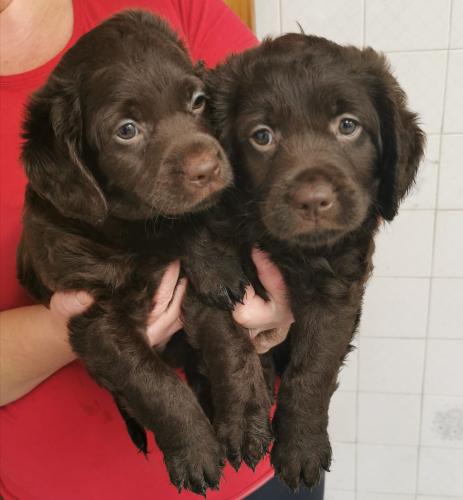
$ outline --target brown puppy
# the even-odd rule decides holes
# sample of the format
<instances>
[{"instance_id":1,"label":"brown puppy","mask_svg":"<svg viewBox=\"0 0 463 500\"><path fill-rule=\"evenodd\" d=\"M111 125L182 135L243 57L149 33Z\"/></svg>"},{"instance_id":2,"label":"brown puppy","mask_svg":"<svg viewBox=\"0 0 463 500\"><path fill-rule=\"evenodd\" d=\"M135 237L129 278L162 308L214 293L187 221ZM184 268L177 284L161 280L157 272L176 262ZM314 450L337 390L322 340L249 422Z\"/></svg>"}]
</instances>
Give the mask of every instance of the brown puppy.
<instances>
[{"instance_id":1,"label":"brown puppy","mask_svg":"<svg viewBox=\"0 0 463 500\"><path fill-rule=\"evenodd\" d=\"M217 487L223 463L220 448L210 424L191 391L147 344L145 332L153 296L167 264L178 257L184 261L185 271L195 277L195 231L208 223L204 210L217 202L220 191L232 183L232 172L221 145L208 133L202 114L205 104L203 84L178 38L161 20L146 13L130 11L115 16L81 38L63 58L44 87L34 95L28 107L23 158L29 181L27 190L22 241L18 253L18 275L23 284L39 301L48 304L52 292L71 289L88 291L95 299L94 305L69 323L72 348L83 359L90 374L112 393L127 421L133 438L142 449L145 445L144 432L137 422L154 432L174 484L203 494L207 486ZM210 269L209 262L199 264L199 275ZM229 290L222 289L225 304L230 302ZM208 259L207 252L202 252L197 259Z\"/></svg>"},{"instance_id":2,"label":"brown puppy","mask_svg":"<svg viewBox=\"0 0 463 500\"><path fill-rule=\"evenodd\" d=\"M259 47L233 57L210 74L208 85L214 126L234 166L238 185L246 199L239 230L246 254L255 243L269 253L282 272L288 287L295 322L280 352L287 350L274 424L275 442L272 451L272 462L281 479L294 489L302 482L311 488L319 479L321 469L329 470L331 451L327 430L329 401L337 383L337 374L358 324L365 283L372 270L373 239L381 220L393 220L402 199L412 184L423 152L424 135L417 125L417 117L407 109L405 95L391 74L385 58L371 49L360 50L353 47L343 47L318 37L291 34L272 40L267 40Z\"/></svg>"}]
</instances>

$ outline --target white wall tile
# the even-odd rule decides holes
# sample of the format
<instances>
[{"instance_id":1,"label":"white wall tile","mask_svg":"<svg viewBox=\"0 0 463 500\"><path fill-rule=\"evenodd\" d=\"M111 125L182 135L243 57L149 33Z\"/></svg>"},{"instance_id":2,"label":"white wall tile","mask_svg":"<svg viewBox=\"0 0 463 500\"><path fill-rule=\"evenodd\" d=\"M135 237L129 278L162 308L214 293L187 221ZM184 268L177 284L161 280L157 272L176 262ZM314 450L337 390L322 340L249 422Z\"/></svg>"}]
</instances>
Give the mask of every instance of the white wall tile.
<instances>
[{"instance_id":1,"label":"white wall tile","mask_svg":"<svg viewBox=\"0 0 463 500\"><path fill-rule=\"evenodd\" d=\"M459 497L450 497L446 495L444 496L438 496L418 495L416 498L416 500L463 500L463 498Z\"/></svg>"},{"instance_id":2,"label":"white wall tile","mask_svg":"<svg viewBox=\"0 0 463 500\"><path fill-rule=\"evenodd\" d=\"M358 478L357 476L358 491L365 492L373 491L377 492L392 493L414 494L416 482L417 452L417 447L387 446L370 445L358 444Z\"/></svg>"},{"instance_id":3,"label":"white wall tile","mask_svg":"<svg viewBox=\"0 0 463 500\"><path fill-rule=\"evenodd\" d=\"M444 133L463 133L462 113L463 105L463 50L449 51L446 103L444 125ZM463 25L459 27L462 32L463 30Z\"/></svg>"},{"instance_id":4,"label":"white wall tile","mask_svg":"<svg viewBox=\"0 0 463 500\"><path fill-rule=\"evenodd\" d=\"M430 280L426 278L386 278L374 277L368 283L365 296L360 329L362 336L397 337L425 337L426 333L429 287ZM391 319L392 312L394 316L393 322Z\"/></svg>"},{"instance_id":5,"label":"white wall tile","mask_svg":"<svg viewBox=\"0 0 463 500\"><path fill-rule=\"evenodd\" d=\"M461 135L444 135L442 138L442 148L440 166L440 171L438 205L440 209L463 209L463 170L462 166L463 158L463 134ZM459 110L463 112L463 102ZM463 72L462 74L462 87L463 85Z\"/></svg>"},{"instance_id":6,"label":"white wall tile","mask_svg":"<svg viewBox=\"0 0 463 500\"><path fill-rule=\"evenodd\" d=\"M392 50L408 50L446 48L448 43L450 0L409 0L405 2L401 0L366 0L366 44L385 51Z\"/></svg>"},{"instance_id":7,"label":"white wall tile","mask_svg":"<svg viewBox=\"0 0 463 500\"><path fill-rule=\"evenodd\" d=\"M385 394L359 393L358 425L359 430L358 439L359 442L369 444L387 444L410 445L418 445L419 441L419 429L421 402L421 395L405 395Z\"/></svg>"},{"instance_id":8,"label":"white wall tile","mask_svg":"<svg viewBox=\"0 0 463 500\"><path fill-rule=\"evenodd\" d=\"M418 492L422 495L434 495L463 496L463 476L462 472L463 456L463 449L453 449L431 448L424 447L420 451L420 459Z\"/></svg>"},{"instance_id":9,"label":"white wall tile","mask_svg":"<svg viewBox=\"0 0 463 500\"><path fill-rule=\"evenodd\" d=\"M436 233L435 254L433 274L438 277L463 277L463 211L437 212Z\"/></svg>"},{"instance_id":10,"label":"white wall tile","mask_svg":"<svg viewBox=\"0 0 463 500\"><path fill-rule=\"evenodd\" d=\"M421 393L424 358L425 339L375 339L366 337L361 339L360 347L359 389L363 391L410 394L417 394Z\"/></svg>"},{"instance_id":11,"label":"white wall tile","mask_svg":"<svg viewBox=\"0 0 463 500\"><path fill-rule=\"evenodd\" d=\"M437 178L439 169L440 135L427 135L425 157L420 166L417 175L415 183L402 203L402 209L434 209L436 206Z\"/></svg>"},{"instance_id":12,"label":"white wall tile","mask_svg":"<svg viewBox=\"0 0 463 500\"><path fill-rule=\"evenodd\" d=\"M261 40L266 36L271 35L275 36L280 34L280 11L279 0L254 0L255 18L255 32L258 39Z\"/></svg>"},{"instance_id":13,"label":"white wall tile","mask_svg":"<svg viewBox=\"0 0 463 500\"><path fill-rule=\"evenodd\" d=\"M434 278L432 284L431 299L429 333L429 337L456 338L463 339L463 279L440 279Z\"/></svg>"},{"instance_id":14,"label":"white wall tile","mask_svg":"<svg viewBox=\"0 0 463 500\"><path fill-rule=\"evenodd\" d=\"M306 33L325 37L341 44L363 45L363 0L352 0L348 3L343 0L330 0L330 3L323 0L312 0L309 2L306 0L282 0L282 24L284 32L299 31L296 21L300 23Z\"/></svg>"},{"instance_id":15,"label":"white wall tile","mask_svg":"<svg viewBox=\"0 0 463 500\"><path fill-rule=\"evenodd\" d=\"M463 0L453 0L452 11L451 33L451 37L450 46L453 48L463 48L463 28L462 30L463 22Z\"/></svg>"},{"instance_id":16,"label":"white wall tile","mask_svg":"<svg viewBox=\"0 0 463 500\"><path fill-rule=\"evenodd\" d=\"M346 491L340 490L330 489L325 491L323 500L356 500L356 496L355 491Z\"/></svg>"},{"instance_id":17,"label":"white wall tile","mask_svg":"<svg viewBox=\"0 0 463 500\"><path fill-rule=\"evenodd\" d=\"M415 500L415 497L412 495L405 495L389 494L375 493L370 492L366 493L359 493L357 496L357 500Z\"/></svg>"},{"instance_id":18,"label":"white wall tile","mask_svg":"<svg viewBox=\"0 0 463 500\"><path fill-rule=\"evenodd\" d=\"M426 396L424 398L421 443L425 446L463 448L463 397L454 397Z\"/></svg>"},{"instance_id":19,"label":"white wall tile","mask_svg":"<svg viewBox=\"0 0 463 500\"><path fill-rule=\"evenodd\" d=\"M427 347L427 356L425 380L425 394L438 395L463 396L463 340L433 340L429 339Z\"/></svg>"},{"instance_id":20,"label":"white wall tile","mask_svg":"<svg viewBox=\"0 0 463 500\"><path fill-rule=\"evenodd\" d=\"M353 491L355 488L355 475L356 453L356 444L346 443L332 442L333 452L333 458L330 472L326 474L326 488Z\"/></svg>"},{"instance_id":21,"label":"white wall tile","mask_svg":"<svg viewBox=\"0 0 463 500\"><path fill-rule=\"evenodd\" d=\"M397 217L390 223L383 226L376 238L376 250L373 259L375 267L374 276L381 276L426 277L431 275L432 242L434 219L434 211L422 211L401 211Z\"/></svg>"},{"instance_id":22,"label":"white wall tile","mask_svg":"<svg viewBox=\"0 0 463 500\"><path fill-rule=\"evenodd\" d=\"M356 438L356 418L357 394L354 392L346 392L336 391L331 400L329 412L329 435L331 440L345 442L355 442Z\"/></svg>"},{"instance_id":23,"label":"white wall tile","mask_svg":"<svg viewBox=\"0 0 463 500\"><path fill-rule=\"evenodd\" d=\"M444 99L446 64L446 51L425 52L409 52L389 53L388 57L391 62L393 71L398 81L408 96L410 109L419 114L421 126L428 133L440 133L441 129Z\"/></svg>"}]
</instances>

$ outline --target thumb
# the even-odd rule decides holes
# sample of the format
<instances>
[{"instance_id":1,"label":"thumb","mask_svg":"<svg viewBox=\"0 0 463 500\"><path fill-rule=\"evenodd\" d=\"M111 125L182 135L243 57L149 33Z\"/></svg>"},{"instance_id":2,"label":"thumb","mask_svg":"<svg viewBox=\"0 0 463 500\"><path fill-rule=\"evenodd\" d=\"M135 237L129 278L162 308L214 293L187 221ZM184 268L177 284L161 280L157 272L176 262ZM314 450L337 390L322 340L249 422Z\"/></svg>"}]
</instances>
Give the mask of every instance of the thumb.
<instances>
[{"instance_id":1,"label":"thumb","mask_svg":"<svg viewBox=\"0 0 463 500\"><path fill-rule=\"evenodd\" d=\"M277 267L271 260L268 254L257 248L253 248L252 253L252 259L256 267L258 278L266 290L271 296L275 295L279 295L286 292L286 285L280 271Z\"/></svg>"},{"instance_id":2,"label":"thumb","mask_svg":"<svg viewBox=\"0 0 463 500\"><path fill-rule=\"evenodd\" d=\"M53 295L50 304L50 310L55 314L67 319L83 312L93 303L93 298L87 293L82 291L74 292L58 292Z\"/></svg>"}]
</instances>

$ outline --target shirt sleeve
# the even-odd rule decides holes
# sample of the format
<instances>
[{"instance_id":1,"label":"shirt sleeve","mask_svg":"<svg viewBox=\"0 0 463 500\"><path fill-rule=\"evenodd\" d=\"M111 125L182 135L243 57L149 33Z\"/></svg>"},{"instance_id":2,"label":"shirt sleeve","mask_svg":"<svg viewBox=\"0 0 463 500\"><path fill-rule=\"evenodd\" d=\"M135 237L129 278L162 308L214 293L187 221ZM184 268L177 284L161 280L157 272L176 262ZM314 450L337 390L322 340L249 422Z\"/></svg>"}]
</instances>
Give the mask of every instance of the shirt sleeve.
<instances>
[{"instance_id":1,"label":"shirt sleeve","mask_svg":"<svg viewBox=\"0 0 463 500\"><path fill-rule=\"evenodd\" d=\"M174 0L177 6L189 51L194 61L203 60L208 67L213 67L231 53L237 53L257 45L258 41L249 28L243 24L239 17L220 0Z\"/></svg>"}]
</instances>

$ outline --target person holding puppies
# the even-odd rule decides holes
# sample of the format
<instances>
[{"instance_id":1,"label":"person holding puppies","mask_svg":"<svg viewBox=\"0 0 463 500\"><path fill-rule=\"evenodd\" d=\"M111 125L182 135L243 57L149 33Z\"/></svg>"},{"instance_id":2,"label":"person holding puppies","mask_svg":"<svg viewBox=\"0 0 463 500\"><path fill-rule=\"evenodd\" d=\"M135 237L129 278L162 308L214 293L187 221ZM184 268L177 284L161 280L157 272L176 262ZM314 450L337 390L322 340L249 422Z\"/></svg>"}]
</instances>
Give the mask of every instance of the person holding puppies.
<instances>
[{"instance_id":1,"label":"person holding puppies","mask_svg":"<svg viewBox=\"0 0 463 500\"><path fill-rule=\"evenodd\" d=\"M2 458L0 492L4 498L102 498L175 498L179 495L170 485L159 454L150 442L152 452L148 462L136 455L110 397L90 379L76 359L67 339L67 321L91 305L94 298L75 289L53 295L49 308L31 304L15 278L15 249L18 243L26 177L19 161L22 109L29 94L42 85L63 54L80 36L117 11L134 6L150 10L164 17L185 41L194 60L203 59L211 67L230 52L238 52L256 44L255 38L220 1L200 2L146 0L135 2L125 0L93 2L64 0L1 0L0 7L2 40L0 57L2 189L1 204L2 224L1 367L1 438ZM287 329L292 320L280 274L263 253L255 252L254 261L271 300L265 303L249 289L244 304L235 309L235 318L255 336L261 331L276 327ZM174 262L168 268L153 298L153 307L147 332L150 344L161 347L181 326L180 307L186 285L179 277L179 262ZM237 475L228 469L220 491L210 496L218 498L237 498L253 490L272 476L268 461L258 466L255 474L243 467Z\"/></svg>"}]
</instances>

